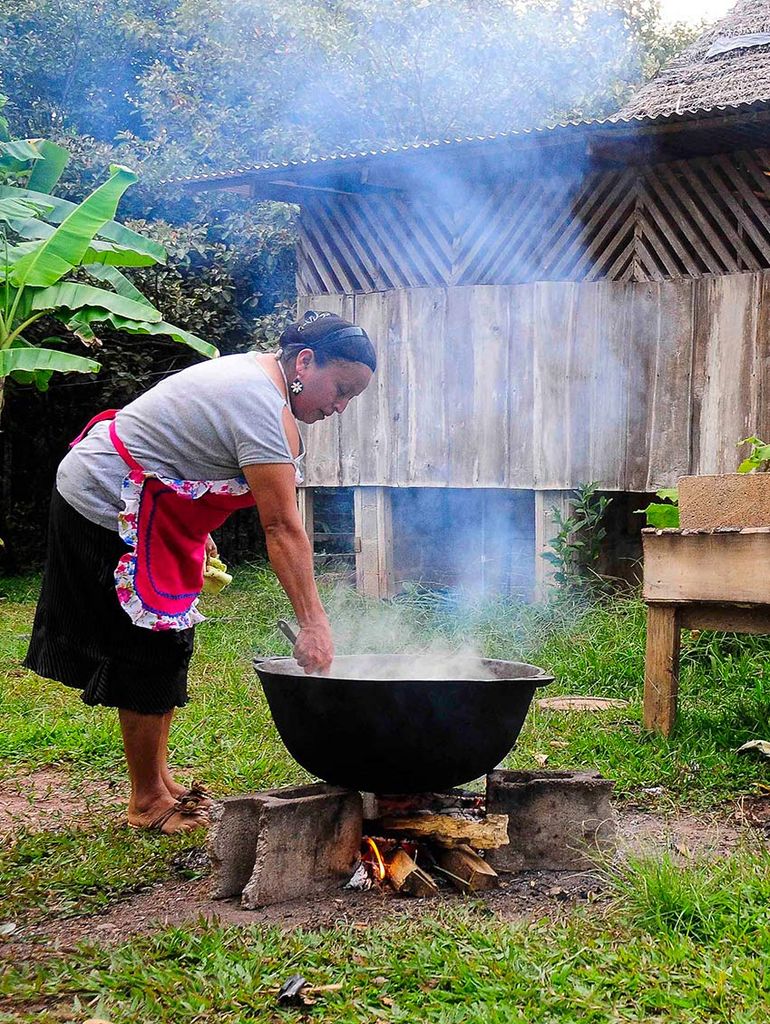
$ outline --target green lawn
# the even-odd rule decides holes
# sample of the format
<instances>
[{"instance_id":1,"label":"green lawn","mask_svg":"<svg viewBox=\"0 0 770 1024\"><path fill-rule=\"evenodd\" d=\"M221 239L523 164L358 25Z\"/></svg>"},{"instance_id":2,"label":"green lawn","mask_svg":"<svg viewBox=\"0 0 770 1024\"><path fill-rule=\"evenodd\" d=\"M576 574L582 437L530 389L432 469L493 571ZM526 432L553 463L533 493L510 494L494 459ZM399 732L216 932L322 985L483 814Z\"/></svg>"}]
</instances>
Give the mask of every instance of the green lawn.
<instances>
[{"instance_id":1,"label":"green lawn","mask_svg":"<svg viewBox=\"0 0 770 1024\"><path fill-rule=\"evenodd\" d=\"M764 1021L770 992L761 961L769 954L770 857L761 846L720 863L676 867L664 861L635 864L613 880L618 899L608 911L575 913L564 923L501 924L479 904L459 902L417 922L288 934L264 928L234 930L207 925L161 931L111 949L95 947L48 959L41 970L17 965L0 979L0 1021L81 1021L93 1014L113 1021L244 1022L300 1019L297 1012L274 1009L272 988L295 970L318 984L343 982L344 988L324 995L310 1015L325 1022L404 1021L477 1022ZM369 605L347 591L327 594L341 652L468 647L491 656L532 660L558 677L550 692L626 697L631 707L599 715L532 711L510 765L533 768L547 754L547 768L597 768L614 780L619 794L652 804L708 810L770 781L768 763L733 752L746 739L767 737L770 681L767 640L706 634L684 641L679 728L670 742L647 736L640 729L644 610L636 600L621 600L607 608L530 608L508 604L463 606L419 597L394 605ZM174 763L221 794L292 783L305 777L280 744L250 665L252 655L288 650L273 622L289 608L269 572L241 569L232 588L208 604L209 620L199 629L190 705L181 712L172 737ZM175 856L200 840L190 836L162 842L98 820L88 827L20 834L0 852L0 921L36 922L50 915L97 912L121 897L172 873ZM36 580L0 580L0 777L56 764L79 780L122 780L121 749L114 713L85 707L73 692L19 669L31 620Z\"/></svg>"}]
</instances>

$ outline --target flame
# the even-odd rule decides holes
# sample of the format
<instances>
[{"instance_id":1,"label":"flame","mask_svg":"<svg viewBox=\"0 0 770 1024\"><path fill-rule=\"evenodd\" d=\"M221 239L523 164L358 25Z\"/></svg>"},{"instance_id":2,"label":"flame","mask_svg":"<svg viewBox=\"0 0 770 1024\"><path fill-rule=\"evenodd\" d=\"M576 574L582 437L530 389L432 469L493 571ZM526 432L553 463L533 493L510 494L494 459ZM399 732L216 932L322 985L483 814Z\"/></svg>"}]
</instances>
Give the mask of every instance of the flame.
<instances>
[{"instance_id":1,"label":"flame","mask_svg":"<svg viewBox=\"0 0 770 1024\"><path fill-rule=\"evenodd\" d=\"M368 836L364 838L374 857L374 865L376 872L378 881L383 881L386 876L386 869L378 847L374 840Z\"/></svg>"}]
</instances>

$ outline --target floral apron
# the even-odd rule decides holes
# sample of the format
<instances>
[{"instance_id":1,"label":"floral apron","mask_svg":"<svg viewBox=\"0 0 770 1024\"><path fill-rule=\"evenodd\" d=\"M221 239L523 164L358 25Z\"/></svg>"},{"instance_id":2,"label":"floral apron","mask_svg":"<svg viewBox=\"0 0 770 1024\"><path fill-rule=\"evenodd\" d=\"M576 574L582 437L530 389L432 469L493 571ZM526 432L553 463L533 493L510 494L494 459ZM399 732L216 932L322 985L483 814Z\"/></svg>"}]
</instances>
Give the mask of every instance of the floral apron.
<instances>
[{"instance_id":1,"label":"floral apron","mask_svg":"<svg viewBox=\"0 0 770 1024\"><path fill-rule=\"evenodd\" d=\"M70 446L78 444L96 423L109 420L109 435L114 447L129 469L120 492L126 509L118 513L118 532L130 550L120 558L114 573L117 595L123 609L137 626L157 631L186 629L204 620L204 616L196 610L202 588L206 542L210 533L222 525L232 512L256 504L244 477L215 481L196 481L172 479L144 469L133 457L118 436L114 420L117 410L107 410L94 417Z\"/></svg>"}]
</instances>

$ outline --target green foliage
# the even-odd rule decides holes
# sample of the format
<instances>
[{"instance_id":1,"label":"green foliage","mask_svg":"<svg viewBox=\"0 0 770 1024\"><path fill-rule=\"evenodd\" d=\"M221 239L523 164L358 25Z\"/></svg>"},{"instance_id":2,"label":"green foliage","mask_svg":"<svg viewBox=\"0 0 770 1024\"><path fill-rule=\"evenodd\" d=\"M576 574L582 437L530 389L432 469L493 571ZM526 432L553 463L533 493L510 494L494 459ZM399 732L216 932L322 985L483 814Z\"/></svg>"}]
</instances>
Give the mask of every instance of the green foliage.
<instances>
[{"instance_id":1,"label":"green foliage","mask_svg":"<svg viewBox=\"0 0 770 1024\"><path fill-rule=\"evenodd\" d=\"M612 499L598 493L598 484L593 482L576 488L570 501L571 512L567 517L557 508L551 508L551 516L559 531L549 544L551 549L540 556L556 568L552 579L570 595L594 595L606 588L606 582L597 571L602 542L606 536L606 530L603 524L605 513Z\"/></svg>"},{"instance_id":2,"label":"green foliage","mask_svg":"<svg viewBox=\"0 0 770 1024\"><path fill-rule=\"evenodd\" d=\"M141 77L135 100L149 135L165 138L168 159L177 167L185 154L190 166L305 157L314 152L501 130L558 117L594 115L611 112L641 80L646 57L664 34L657 21L657 4L648 0L532 0L524 5L504 0L345 0L304 0L290 5L274 0L203 1L180 0L170 20L167 41L156 61ZM647 69L652 70L664 54L657 54Z\"/></svg>"},{"instance_id":3,"label":"green foliage","mask_svg":"<svg viewBox=\"0 0 770 1024\"><path fill-rule=\"evenodd\" d=\"M657 491L656 494L662 501L657 503L651 503L644 509L635 510L635 514L646 514L646 526L658 529L679 528L680 523L679 497L677 488L665 488Z\"/></svg>"},{"instance_id":4,"label":"green foliage","mask_svg":"<svg viewBox=\"0 0 770 1024\"><path fill-rule=\"evenodd\" d=\"M751 436L738 442L737 446L741 446L748 443L751 446L749 456L741 462L738 468L738 472L743 474L766 471L770 470L770 444L766 443L756 436Z\"/></svg>"},{"instance_id":5,"label":"green foliage","mask_svg":"<svg viewBox=\"0 0 770 1024\"><path fill-rule=\"evenodd\" d=\"M5 41L0 84L11 97L14 123L28 136L45 136L64 143L73 155L61 184L62 195L78 200L92 190L108 164L116 162L142 167L142 179L124 199L123 212L137 221L159 221L158 234L176 230L182 263L154 276L153 300L166 319L203 334L224 351L245 348L253 337L262 344L275 333L266 317L282 318L280 304L294 301L295 210L283 204L259 202L226 193L176 194L158 181L213 167L220 169L261 160L303 158L318 152L429 137L499 130L552 117L607 113L686 39L681 28L662 29L655 0L459 0L301 0L288 5L278 0L98 0L19 0L0 12L0 37Z\"/></svg>"},{"instance_id":6,"label":"green foliage","mask_svg":"<svg viewBox=\"0 0 770 1024\"><path fill-rule=\"evenodd\" d=\"M0 187L0 382L11 375L24 384L33 380L41 390L47 389L52 371L95 373L101 366L94 360L34 345L23 334L42 318L50 315L89 346L100 344L91 325L105 321L118 330L133 334L165 334L207 356L217 355L215 348L195 335L164 322L161 314L117 268L143 266L166 260L163 248L113 221L123 192L138 179L127 167L112 166L109 178L78 204L55 200L43 193L10 185ZM32 145L27 168L38 185L56 183L65 164L60 146ZM115 291L81 283L71 277L78 268L115 287ZM0 163L11 161L11 174L21 174L17 154L0 154Z\"/></svg>"}]
</instances>

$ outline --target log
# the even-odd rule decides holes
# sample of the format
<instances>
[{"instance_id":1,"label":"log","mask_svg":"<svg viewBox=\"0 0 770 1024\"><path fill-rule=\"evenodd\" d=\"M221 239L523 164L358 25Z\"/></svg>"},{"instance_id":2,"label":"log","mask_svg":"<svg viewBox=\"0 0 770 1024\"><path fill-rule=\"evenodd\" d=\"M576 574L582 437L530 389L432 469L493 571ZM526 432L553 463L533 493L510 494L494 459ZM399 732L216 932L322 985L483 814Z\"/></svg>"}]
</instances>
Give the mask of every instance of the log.
<instances>
[{"instance_id":1,"label":"log","mask_svg":"<svg viewBox=\"0 0 770 1024\"><path fill-rule=\"evenodd\" d=\"M451 883L463 892L472 893L496 888L501 883L498 874L479 854L468 846L458 846L451 848L435 848L434 853L438 870L445 874Z\"/></svg>"},{"instance_id":2,"label":"log","mask_svg":"<svg viewBox=\"0 0 770 1024\"><path fill-rule=\"evenodd\" d=\"M383 817L376 822L377 831L386 835L395 834L401 837L429 840L446 847L465 845L478 849L495 849L508 844L508 816L497 814L488 815L482 819L474 819L438 814L428 814L408 817Z\"/></svg>"},{"instance_id":3,"label":"log","mask_svg":"<svg viewBox=\"0 0 770 1024\"><path fill-rule=\"evenodd\" d=\"M387 878L397 892L408 892L417 897L433 896L439 891L435 882L428 873L418 866L411 856L399 847L386 863Z\"/></svg>"}]
</instances>

